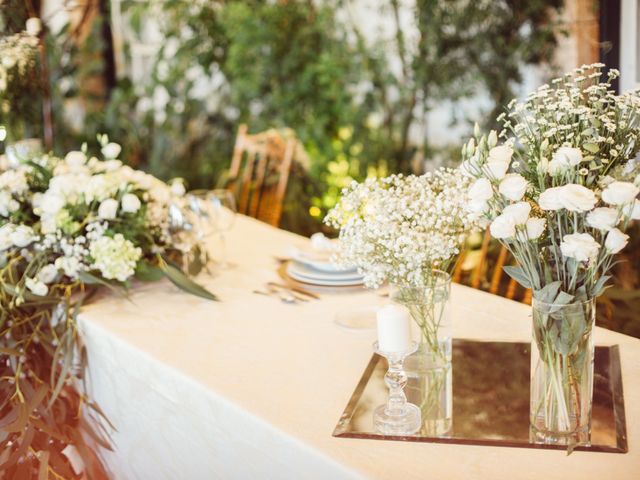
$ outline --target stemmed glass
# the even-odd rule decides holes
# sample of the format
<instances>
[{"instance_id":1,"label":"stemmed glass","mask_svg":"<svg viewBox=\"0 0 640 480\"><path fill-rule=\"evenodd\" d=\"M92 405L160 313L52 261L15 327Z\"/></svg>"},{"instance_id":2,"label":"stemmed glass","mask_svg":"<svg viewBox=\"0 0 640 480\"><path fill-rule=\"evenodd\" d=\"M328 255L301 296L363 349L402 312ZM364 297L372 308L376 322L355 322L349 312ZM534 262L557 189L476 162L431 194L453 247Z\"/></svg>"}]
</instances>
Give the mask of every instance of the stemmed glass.
<instances>
[{"instance_id":1,"label":"stemmed glass","mask_svg":"<svg viewBox=\"0 0 640 480\"><path fill-rule=\"evenodd\" d=\"M227 260L225 233L229 232L235 223L236 206L233 194L227 190L220 189L210 191L206 190L198 190L190 192L188 196L188 207L190 211L194 213L197 220L197 231L201 238L209 238L217 235L220 241L220 252L218 256L218 263L220 268L225 269L231 267Z\"/></svg>"},{"instance_id":2,"label":"stemmed glass","mask_svg":"<svg viewBox=\"0 0 640 480\"><path fill-rule=\"evenodd\" d=\"M216 189L211 191L208 200L213 209L214 228L219 237L221 252L219 256L219 263L221 268L226 269L232 266L227 260L227 252L225 234L231 230L235 222L236 212L237 212L235 198L230 191L223 189Z\"/></svg>"}]
</instances>

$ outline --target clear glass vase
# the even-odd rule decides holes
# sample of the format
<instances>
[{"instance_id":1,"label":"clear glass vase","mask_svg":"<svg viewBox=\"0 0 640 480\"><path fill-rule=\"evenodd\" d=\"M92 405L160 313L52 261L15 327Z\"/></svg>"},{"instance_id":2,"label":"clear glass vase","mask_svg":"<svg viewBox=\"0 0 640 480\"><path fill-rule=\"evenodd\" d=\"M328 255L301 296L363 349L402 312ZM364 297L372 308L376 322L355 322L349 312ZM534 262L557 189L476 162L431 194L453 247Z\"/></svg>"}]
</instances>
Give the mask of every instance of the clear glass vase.
<instances>
[{"instance_id":1,"label":"clear glass vase","mask_svg":"<svg viewBox=\"0 0 640 480\"><path fill-rule=\"evenodd\" d=\"M418 287L411 285L393 285L391 291L391 300L407 308L414 322L414 337L420 342L417 351L405 360L405 370L410 380L407 392L410 401L421 408L423 425L422 433L426 435L439 436L446 435L452 428L452 325L450 311L451 276L445 272L434 270L432 275L426 279L423 286Z\"/></svg>"},{"instance_id":2,"label":"clear glass vase","mask_svg":"<svg viewBox=\"0 0 640 480\"><path fill-rule=\"evenodd\" d=\"M592 333L595 322L595 299L567 305L551 304L540 302L533 299L533 336L531 348L530 416L532 441L546 443L572 446L589 444L592 405L594 346Z\"/></svg>"}]
</instances>

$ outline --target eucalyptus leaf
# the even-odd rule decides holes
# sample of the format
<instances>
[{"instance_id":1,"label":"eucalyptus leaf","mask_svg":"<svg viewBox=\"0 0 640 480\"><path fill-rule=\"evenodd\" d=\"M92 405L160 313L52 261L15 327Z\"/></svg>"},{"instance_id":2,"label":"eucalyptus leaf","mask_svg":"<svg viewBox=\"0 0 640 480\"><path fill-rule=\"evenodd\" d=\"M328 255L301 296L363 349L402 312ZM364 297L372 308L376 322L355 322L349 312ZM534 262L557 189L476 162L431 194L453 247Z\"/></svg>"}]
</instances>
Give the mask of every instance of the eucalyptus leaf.
<instances>
[{"instance_id":1,"label":"eucalyptus leaf","mask_svg":"<svg viewBox=\"0 0 640 480\"><path fill-rule=\"evenodd\" d=\"M164 277L165 275L162 269L148 262L144 261L140 261L136 267L135 276L137 279L150 282L157 281Z\"/></svg>"},{"instance_id":2,"label":"eucalyptus leaf","mask_svg":"<svg viewBox=\"0 0 640 480\"><path fill-rule=\"evenodd\" d=\"M584 143L582 146L584 149L592 153L597 153L599 150L600 149L598 145L594 143Z\"/></svg>"},{"instance_id":3,"label":"eucalyptus leaf","mask_svg":"<svg viewBox=\"0 0 640 480\"><path fill-rule=\"evenodd\" d=\"M561 285L561 281L556 281L546 284L542 289L532 292L535 299L541 302L548 303L552 303L556 297Z\"/></svg>"},{"instance_id":4,"label":"eucalyptus leaf","mask_svg":"<svg viewBox=\"0 0 640 480\"><path fill-rule=\"evenodd\" d=\"M592 288L590 293L592 297L596 297L603 293L603 292L606 288L605 283L612 277L609 275L604 275L600 277L596 283Z\"/></svg>"},{"instance_id":5,"label":"eucalyptus leaf","mask_svg":"<svg viewBox=\"0 0 640 480\"><path fill-rule=\"evenodd\" d=\"M162 259L159 262L159 267L171 282L179 288L186 292L196 296L210 300L217 301L218 299L214 294L208 291L208 290L192 280L178 268Z\"/></svg>"},{"instance_id":6,"label":"eucalyptus leaf","mask_svg":"<svg viewBox=\"0 0 640 480\"><path fill-rule=\"evenodd\" d=\"M521 267L513 266L504 266L503 269L505 273L515 280L521 285L525 288L532 288L530 281L526 275Z\"/></svg>"}]
</instances>

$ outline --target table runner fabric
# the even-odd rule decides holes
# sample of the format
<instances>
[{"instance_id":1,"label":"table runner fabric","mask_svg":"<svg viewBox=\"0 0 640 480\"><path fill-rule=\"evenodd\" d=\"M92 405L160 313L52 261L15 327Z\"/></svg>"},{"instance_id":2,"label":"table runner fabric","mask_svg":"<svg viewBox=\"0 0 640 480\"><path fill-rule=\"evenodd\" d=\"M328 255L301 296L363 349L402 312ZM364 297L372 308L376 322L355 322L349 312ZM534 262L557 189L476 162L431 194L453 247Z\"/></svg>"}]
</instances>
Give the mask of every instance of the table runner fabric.
<instances>
[{"instance_id":1,"label":"table runner fabric","mask_svg":"<svg viewBox=\"0 0 640 480\"><path fill-rule=\"evenodd\" d=\"M620 344L630 453L619 455L576 451L569 457L559 451L453 445L420 444L337 438L330 436L369 359L375 332L347 331L333 324L336 311L385 303L385 299L371 292L323 295L321 300L291 306L274 298L251 293L277 277L275 256L282 256L292 244L301 245L305 239L240 215L229 237L229 257L237 266L214 277L201 276L198 280L220 296L222 302L214 303L183 294L167 282L134 287L130 301L104 293L80 315L81 334L89 352L89 371L92 395L118 430L112 434L114 452L105 453L105 460L115 479L330 479L381 478L425 479L612 478L634 478L640 461L640 450L636 446L640 425L640 340L598 328L595 337L597 344ZM452 294L454 337L528 342L530 336L529 306L454 284Z\"/></svg>"}]
</instances>

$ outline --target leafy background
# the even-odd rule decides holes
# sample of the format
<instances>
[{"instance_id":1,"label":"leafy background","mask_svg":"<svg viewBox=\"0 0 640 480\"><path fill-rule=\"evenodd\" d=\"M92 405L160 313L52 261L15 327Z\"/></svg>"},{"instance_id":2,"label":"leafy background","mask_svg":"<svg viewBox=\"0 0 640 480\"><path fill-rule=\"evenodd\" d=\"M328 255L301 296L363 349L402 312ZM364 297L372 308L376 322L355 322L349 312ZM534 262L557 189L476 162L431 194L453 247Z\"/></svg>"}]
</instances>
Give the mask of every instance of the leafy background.
<instances>
[{"instance_id":1,"label":"leafy background","mask_svg":"<svg viewBox=\"0 0 640 480\"><path fill-rule=\"evenodd\" d=\"M551 77L553 53L562 30L556 16L563 6L563 0L513 0L497 2L488 0L417 0L410 13L415 20L417 35L409 35L401 23L405 1L381 0L375 3L390 27L391 35L367 36L359 17L349 14L351 2L343 0L308 1L304 0L212 0L205 2L171 0L142 2L121 0L122 25L111 25L110 1L83 2L71 23L60 29L49 28L44 36L53 114L55 151L63 152L85 141L94 146L96 133L104 132L122 144L124 160L161 178L184 177L191 188L210 188L224 182L238 125L245 121L253 132L273 128L291 128L303 144L309 161L294 168L285 204L281 227L306 235L318 230L325 212L335 204L342 188L353 180L396 172L419 172L441 164L455 164L459 158L459 146L430 143L430 112L446 104L451 109L451 127L493 126L493 120L519 90L526 65L544 65ZM618 266L618 285L603 302L610 327L640 336L638 281L639 260L637 244L627 248L627 262ZM39 11L39 1L3 0L0 18L0 36L22 30L30 9ZM32 113L25 117L34 132L40 132L41 100L29 95ZM460 104L479 95L488 99L483 108L472 114ZM118 67L111 34L127 32ZM159 46L140 63L136 45L152 42ZM8 122L1 112L0 124Z\"/></svg>"}]
</instances>

